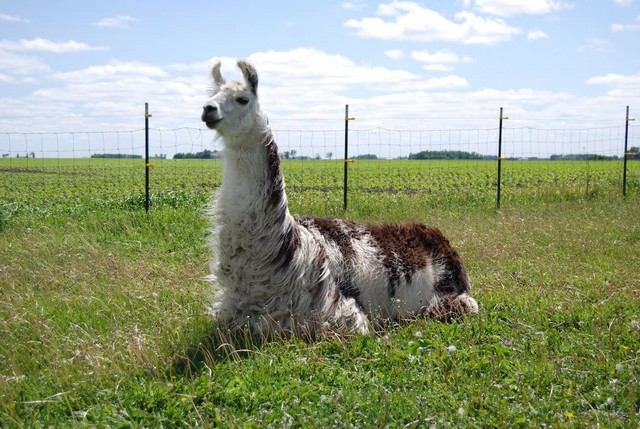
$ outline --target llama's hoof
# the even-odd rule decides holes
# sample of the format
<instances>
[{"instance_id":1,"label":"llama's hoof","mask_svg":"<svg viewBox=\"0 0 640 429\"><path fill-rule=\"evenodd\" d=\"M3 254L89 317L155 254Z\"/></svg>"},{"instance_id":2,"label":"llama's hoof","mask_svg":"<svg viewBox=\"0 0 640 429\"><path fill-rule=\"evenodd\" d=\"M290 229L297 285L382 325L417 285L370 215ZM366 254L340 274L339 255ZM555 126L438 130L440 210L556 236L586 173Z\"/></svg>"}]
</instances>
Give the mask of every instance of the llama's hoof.
<instances>
[{"instance_id":1,"label":"llama's hoof","mask_svg":"<svg viewBox=\"0 0 640 429\"><path fill-rule=\"evenodd\" d=\"M457 297L457 301L466 309L465 313L479 313L479 307L475 299L471 296L465 293L463 293Z\"/></svg>"}]
</instances>

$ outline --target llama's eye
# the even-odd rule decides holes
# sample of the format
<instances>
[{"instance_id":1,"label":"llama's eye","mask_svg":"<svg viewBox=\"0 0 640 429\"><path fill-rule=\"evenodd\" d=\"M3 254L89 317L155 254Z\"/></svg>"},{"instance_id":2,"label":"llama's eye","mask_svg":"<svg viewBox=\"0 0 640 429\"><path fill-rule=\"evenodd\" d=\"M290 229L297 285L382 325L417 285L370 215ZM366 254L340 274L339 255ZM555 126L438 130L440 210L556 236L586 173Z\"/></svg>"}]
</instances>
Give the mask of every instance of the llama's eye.
<instances>
[{"instance_id":1,"label":"llama's eye","mask_svg":"<svg viewBox=\"0 0 640 429\"><path fill-rule=\"evenodd\" d=\"M236 102L237 102L242 105L247 105L249 103L249 99L246 97L238 97L237 99L236 97Z\"/></svg>"}]
</instances>

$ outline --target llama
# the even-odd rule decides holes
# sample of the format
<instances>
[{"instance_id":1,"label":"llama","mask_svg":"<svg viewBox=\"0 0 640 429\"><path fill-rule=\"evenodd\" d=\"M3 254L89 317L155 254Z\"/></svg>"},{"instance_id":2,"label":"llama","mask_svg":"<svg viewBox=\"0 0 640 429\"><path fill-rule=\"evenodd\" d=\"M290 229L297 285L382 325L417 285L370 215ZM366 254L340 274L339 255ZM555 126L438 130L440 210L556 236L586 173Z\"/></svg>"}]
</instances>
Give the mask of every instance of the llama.
<instances>
[{"instance_id":1,"label":"llama","mask_svg":"<svg viewBox=\"0 0 640 429\"><path fill-rule=\"evenodd\" d=\"M294 217L290 214L277 146L257 97L258 75L251 63L241 60L237 64L243 75L243 81L225 81L220 70L220 61L212 67L213 86L212 96L205 102L201 118L208 128L215 130L223 142L223 179L212 208L213 221L211 274L210 279L214 284L214 296L211 314L224 326L230 329L249 328L252 333L265 335L307 333L311 336L331 332L347 335L356 333L369 334L385 320L397 320L421 315L445 321L478 311L478 305L471 296L469 279L461 258L438 229L420 223L364 225L342 220L317 217Z\"/></svg>"}]
</instances>

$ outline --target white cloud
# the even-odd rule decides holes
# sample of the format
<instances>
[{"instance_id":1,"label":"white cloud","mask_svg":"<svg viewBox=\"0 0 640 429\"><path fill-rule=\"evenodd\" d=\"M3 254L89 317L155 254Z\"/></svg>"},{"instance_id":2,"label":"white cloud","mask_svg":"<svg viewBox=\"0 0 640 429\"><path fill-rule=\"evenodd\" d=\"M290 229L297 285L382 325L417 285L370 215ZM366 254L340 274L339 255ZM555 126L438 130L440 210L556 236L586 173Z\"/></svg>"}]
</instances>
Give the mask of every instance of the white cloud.
<instances>
[{"instance_id":1,"label":"white cloud","mask_svg":"<svg viewBox=\"0 0 640 429\"><path fill-rule=\"evenodd\" d=\"M640 73L633 75L624 75L612 73L602 76L597 76L587 79L584 83L591 85L601 85L609 88L605 95L599 98L616 101L617 106L614 112L619 113L624 105L632 105L638 102L640 91ZM602 108L598 106L594 106L594 109Z\"/></svg>"},{"instance_id":2,"label":"white cloud","mask_svg":"<svg viewBox=\"0 0 640 429\"><path fill-rule=\"evenodd\" d=\"M10 15L2 13L0 13L0 21L9 22L22 22L26 23L30 21L24 19L19 16Z\"/></svg>"},{"instance_id":3,"label":"white cloud","mask_svg":"<svg viewBox=\"0 0 640 429\"><path fill-rule=\"evenodd\" d=\"M128 28L130 24L140 22L137 18L129 16L117 16L113 17L104 18L93 24L97 27L106 28Z\"/></svg>"},{"instance_id":4,"label":"white cloud","mask_svg":"<svg viewBox=\"0 0 640 429\"><path fill-rule=\"evenodd\" d=\"M256 65L260 78L259 90L262 105L268 112L271 118L287 118L288 127L298 118L332 118L338 120L341 116L340 107L350 103L367 104L381 94L412 93L419 91L437 92L465 88L470 85L465 78L460 76L446 76L428 79L421 75L400 69L394 69L357 63L344 56L307 48L299 48L288 51L270 51L253 53L248 59ZM236 79L240 77L234 58L221 58L223 74L229 79ZM200 104L204 99L204 91L198 100ZM203 68L200 72L208 73L208 67Z\"/></svg>"},{"instance_id":5,"label":"white cloud","mask_svg":"<svg viewBox=\"0 0 640 429\"><path fill-rule=\"evenodd\" d=\"M565 9L570 9L574 5L562 1L546 0L473 0L474 8L480 12L497 16L504 17L526 14L545 14Z\"/></svg>"},{"instance_id":6,"label":"white cloud","mask_svg":"<svg viewBox=\"0 0 640 429\"><path fill-rule=\"evenodd\" d=\"M596 76L588 79L584 82L588 84L593 84L615 86L640 86L640 74L630 75L624 75L612 73L602 76Z\"/></svg>"},{"instance_id":7,"label":"white cloud","mask_svg":"<svg viewBox=\"0 0 640 429\"><path fill-rule=\"evenodd\" d=\"M510 125L520 126L537 117L566 118L583 123L610 118L619 113L620 107L630 103L629 94L639 94L640 75L623 75L613 74L593 77L585 82L589 85L603 85L606 91L600 96L583 97L576 94L520 88L479 88L464 76L455 74L430 78L401 68L388 68L356 62L345 56L307 48L286 51L255 52L248 58L256 65L260 78L259 92L262 106L269 114L272 125L276 130L310 129L327 130L342 127L344 104L350 104L350 113L358 118L352 126L362 129L374 127L424 129L494 127L500 105L511 118ZM46 80L31 94L24 96L3 96L0 105L0 116L25 116L24 120L0 121L0 131L90 131L139 129L141 116L144 101L150 102L154 128L201 127L199 112L207 95L209 60L192 63L164 65L133 62L113 62L53 75L54 79ZM471 59L446 50L418 50L410 53L429 66L460 64ZM0 83L13 84L21 80L36 78L35 74L13 75L0 67ZM232 58L222 58L224 75L231 80L241 75ZM50 72L46 63L28 63L28 59L20 58L26 73L33 67L41 67L42 72ZM55 120L32 119L38 116L51 116L54 111ZM12 58L0 56L0 65L10 62ZM549 123L538 120L534 124L544 128Z\"/></svg>"},{"instance_id":8,"label":"white cloud","mask_svg":"<svg viewBox=\"0 0 640 429\"><path fill-rule=\"evenodd\" d=\"M637 15L631 23L623 24L615 23L611 26L611 30L615 32L630 31L635 31L640 30L640 15Z\"/></svg>"},{"instance_id":9,"label":"white cloud","mask_svg":"<svg viewBox=\"0 0 640 429\"><path fill-rule=\"evenodd\" d=\"M357 10L362 9L366 7L366 4L362 3L362 1L361 1L355 0L357 1L346 1L341 4L342 9L353 10Z\"/></svg>"},{"instance_id":10,"label":"white cloud","mask_svg":"<svg viewBox=\"0 0 640 429\"><path fill-rule=\"evenodd\" d=\"M17 41L9 40L0 40L0 50L12 51L29 52L67 53L77 53L90 51L105 50L105 47L93 47L81 42L77 42L72 40L61 42L57 42L41 38L30 39L32 40L21 39Z\"/></svg>"},{"instance_id":11,"label":"white cloud","mask_svg":"<svg viewBox=\"0 0 640 429\"><path fill-rule=\"evenodd\" d=\"M365 85L378 84L401 81L414 81L419 80L420 76L403 70L393 70L382 67L359 65L343 55L325 53L316 49L306 48L299 48L288 51L275 51L259 52L251 55L250 59L260 66L262 73L268 75L270 80L277 85L310 87L319 87L324 86L338 88L345 88L350 85Z\"/></svg>"},{"instance_id":12,"label":"white cloud","mask_svg":"<svg viewBox=\"0 0 640 429\"><path fill-rule=\"evenodd\" d=\"M12 75L8 75L0 72L0 84L32 84L37 83L35 79L31 77L20 77Z\"/></svg>"},{"instance_id":13,"label":"white cloud","mask_svg":"<svg viewBox=\"0 0 640 429\"><path fill-rule=\"evenodd\" d=\"M33 56L23 55L0 49L0 70L13 76L17 76L44 74L49 73L50 69L49 65L41 59Z\"/></svg>"},{"instance_id":14,"label":"white cloud","mask_svg":"<svg viewBox=\"0 0 640 429\"><path fill-rule=\"evenodd\" d=\"M71 72L53 74L52 84L36 89L28 99L37 100L38 104L46 105L51 111L60 112L69 111L68 115L78 114L85 122L63 119L60 124L39 124L39 126L54 127L70 130L130 129L139 126L144 101L149 102L155 121L160 120L166 126L171 123L176 126L199 126L198 113L206 96L206 83L205 72L197 76L184 77L172 75L161 66L135 62L114 62L109 64L93 66ZM93 120L92 115L107 119Z\"/></svg>"},{"instance_id":15,"label":"white cloud","mask_svg":"<svg viewBox=\"0 0 640 429\"><path fill-rule=\"evenodd\" d=\"M549 37L544 31L537 29L528 32L527 37L528 40L536 40L545 39Z\"/></svg>"},{"instance_id":16,"label":"white cloud","mask_svg":"<svg viewBox=\"0 0 640 429\"><path fill-rule=\"evenodd\" d=\"M392 59L399 59L404 57L404 51L400 49L391 49L393 50L388 50L383 53L388 57Z\"/></svg>"},{"instance_id":17,"label":"white cloud","mask_svg":"<svg viewBox=\"0 0 640 429\"><path fill-rule=\"evenodd\" d=\"M463 11L454 15L454 20L447 19L439 13L411 1L401 1L379 5L377 15L392 18L388 20L378 17L366 17L359 20L355 19L350 19L344 23L345 27L357 30L358 35L365 38L373 38L389 40L409 40L425 42L442 41L457 42L467 44L480 44L489 45L509 40L522 31L517 28L509 25L503 20L499 18L481 17L469 11Z\"/></svg>"},{"instance_id":18,"label":"white cloud","mask_svg":"<svg viewBox=\"0 0 640 429\"><path fill-rule=\"evenodd\" d=\"M467 56L461 58L456 54L448 50L441 50L430 53L427 49L419 51L413 51L411 54L412 58L426 64L422 67L426 70L431 71L442 71L451 70L452 65L460 63L469 63L473 61L473 59Z\"/></svg>"},{"instance_id":19,"label":"white cloud","mask_svg":"<svg viewBox=\"0 0 640 429\"><path fill-rule=\"evenodd\" d=\"M71 72L53 74L53 78L71 82L80 82L111 81L121 79L124 77L136 77L159 78L167 77L169 74L159 67L135 62L115 62L111 64L99 66L92 66L84 69Z\"/></svg>"},{"instance_id":20,"label":"white cloud","mask_svg":"<svg viewBox=\"0 0 640 429\"><path fill-rule=\"evenodd\" d=\"M614 0L614 4L615 3L621 6L630 6L633 2L633 0Z\"/></svg>"},{"instance_id":21,"label":"white cloud","mask_svg":"<svg viewBox=\"0 0 640 429\"><path fill-rule=\"evenodd\" d=\"M442 77L435 78L431 78L425 81L424 84L418 86L424 89L431 90L452 89L457 88L465 88L470 86L466 78L454 75Z\"/></svg>"}]
</instances>

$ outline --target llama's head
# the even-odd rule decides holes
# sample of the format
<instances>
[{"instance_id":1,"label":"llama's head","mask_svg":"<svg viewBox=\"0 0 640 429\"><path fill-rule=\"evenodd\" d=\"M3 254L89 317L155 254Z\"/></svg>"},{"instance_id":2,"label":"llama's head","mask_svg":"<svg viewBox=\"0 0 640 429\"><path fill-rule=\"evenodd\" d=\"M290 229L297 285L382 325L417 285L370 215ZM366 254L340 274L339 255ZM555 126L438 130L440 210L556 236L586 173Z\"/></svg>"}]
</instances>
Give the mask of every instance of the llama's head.
<instances>
[{"instance_id":1,"label":"llama's head","mask_svg":"<svg viewBox=\"0 0 640 429\"><path fill-rule=\"evenodd\" d=\"M220 72L221 62L216 62L212 68L213 86L212 97L208 99L204 105L201 118L208 128L216 130L222 136L229 139L249 133L261 132L267 125L266 117L260 110L257 94L258 78L255 68L248 62L241 60L237 63L244 77L244 81L226 81Z\"/></svg>"}]
</instances>

